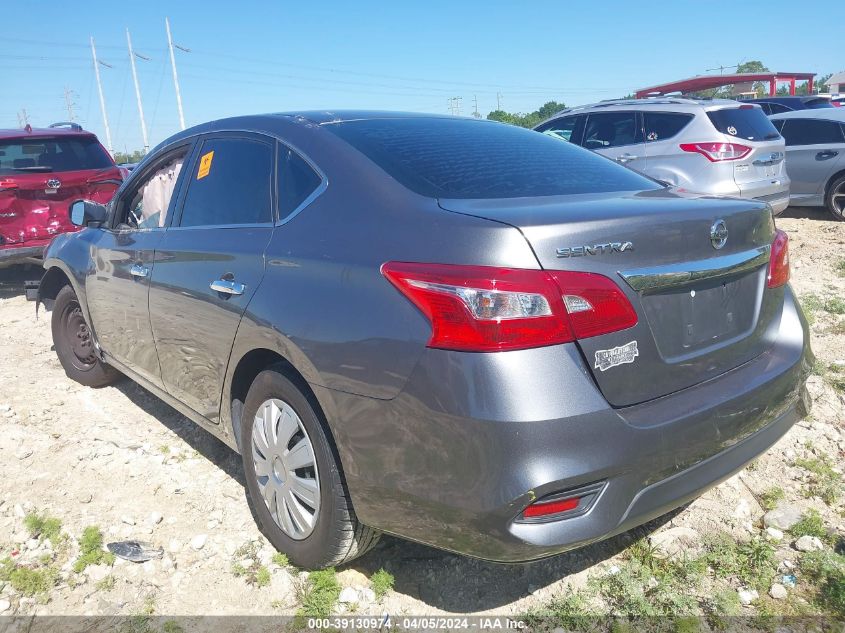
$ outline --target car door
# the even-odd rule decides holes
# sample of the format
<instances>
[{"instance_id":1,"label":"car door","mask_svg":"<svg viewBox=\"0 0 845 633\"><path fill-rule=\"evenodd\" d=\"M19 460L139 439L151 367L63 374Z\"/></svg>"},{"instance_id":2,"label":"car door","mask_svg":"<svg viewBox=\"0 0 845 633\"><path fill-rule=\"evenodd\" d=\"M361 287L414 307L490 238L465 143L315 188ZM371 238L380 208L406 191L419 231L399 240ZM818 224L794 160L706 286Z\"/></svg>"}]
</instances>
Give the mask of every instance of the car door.
<instances>
[{"instance_id":1,"label":"car door","mask_svg":"<svg viewBox=\"0 0 845 633\"><path fill-rule=\"evenodd\" d=\"M613 112L590 113L586 120L582 143L585 148L595 151L635 170L644 171L646 166L646 157L641 118L637 111L617 111Z\"/></svg>"},{"instance_id":2,"label":"car door","mask_svg":"<svg viewBox=\"0 0 845 633\"><path fill-rule=\"evenodd\" d=\"M808 117L809 118L790 118L778 120L780 131L786 142L786 171L791 180L791 198L796 199L804 198L807 203L818 203L824 192L824 186L835 171L845 164L845 139L840 122Z\"/></svg>"},{"instance_id":3,"label":"car door","mask_svg":"<svg viewBox=\"0 0 845 633\"><path fill-rule=\"evenodd\" d=\"M181 166L189 155L193 143L185 142L174 146L133 176L112 202L108 226L99 231L93 243L93 273L86 276L86 289L89 312L99 345L110 356L156 386L162 388L161 373L149 317L148 298L150 278L154 265L154 254L170 223L183 177Z\"/></svg>"},{"instance_id":4,"label":"car door","mask_svg":"<svg viewBox=\"0 0 845 633\"><path fill-rule=\"evenodd\" d=\"M275 140L256 134L222 133L202 137L198 143L193 164L185 179L179 214L157 247L151 279L149 301L152 330L161 365L163 386L173 396L212 422L217 422L224 374L240 319L264 274L264 252L273 231Z\"/></svg>"}]
</instances>

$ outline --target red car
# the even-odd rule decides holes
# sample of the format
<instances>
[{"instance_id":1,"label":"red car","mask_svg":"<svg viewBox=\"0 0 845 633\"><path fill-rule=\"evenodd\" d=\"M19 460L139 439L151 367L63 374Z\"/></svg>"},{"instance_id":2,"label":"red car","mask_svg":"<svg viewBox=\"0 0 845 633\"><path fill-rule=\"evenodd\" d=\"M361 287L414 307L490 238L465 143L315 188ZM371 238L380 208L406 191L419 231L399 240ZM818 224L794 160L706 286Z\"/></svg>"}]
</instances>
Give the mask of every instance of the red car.
<instances>
[{"instance_id":1,"label":"red car","mask_svg":"<svg viewBox=\"0 0 845 633\"><path fill-rule=\"evenodd\" d=\"M73 123L58 123L44 129L34 129L28 125L25 129L0 130L0 264L24 261L32 257L38 257L56 234L79 230L70 222L68 206L72 201L83 198L107 204L123 180L123 174L94 134Z\"/></svg>"}]
</instances>

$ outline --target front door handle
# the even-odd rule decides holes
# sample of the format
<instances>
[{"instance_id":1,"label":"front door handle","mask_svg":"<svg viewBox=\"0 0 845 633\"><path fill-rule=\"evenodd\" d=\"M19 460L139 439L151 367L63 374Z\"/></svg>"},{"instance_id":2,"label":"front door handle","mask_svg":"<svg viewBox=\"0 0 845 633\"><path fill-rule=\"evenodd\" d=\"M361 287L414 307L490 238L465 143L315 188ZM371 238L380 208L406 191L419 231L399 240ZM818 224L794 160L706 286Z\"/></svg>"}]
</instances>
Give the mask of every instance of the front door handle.
<instances>
[{"instance_id":1,"label":"front door handle","mask_svg":"<svg viewBox=\"0 0 845 633\"><path fill-rule=\"evenodd\" d=\"M130 273L133 277L140 278L144 278L148 277L150 273L150 269L140 264L134 264L130 269Z\"/></svg>"},{"instance_id":2,"label":"front door handle","mask_svg":"<svg viewBox=\"0 0 845 633\"><path fill-rule=\"evenodd\" d=\"M212 282L211 281L210 288L217 292L229 295L242 295L245 289L245 284L237 282L233 280L223 279L219 279Z\"/></svg>"},{"instance_id":3,"label":"front door handle","mask_svg":"<svg viewBox=\"0 0 845 633\"><path fill-rule=\"evenodd\" d=\"M834 157L838 155L838 151L828 150L817 152L816 157L818 160L825 160Z\"/></svg>"},{"instance_id":4,"label":"front door handle","mask_svg":"<svg viewBox=\"0 0 845 633\"><path fill-rule=\"evenodd\" d=\"M640 157L627 153L621 155L616 157L616 161L623 164L635 160Z\"/></svg>"}]
</instances>

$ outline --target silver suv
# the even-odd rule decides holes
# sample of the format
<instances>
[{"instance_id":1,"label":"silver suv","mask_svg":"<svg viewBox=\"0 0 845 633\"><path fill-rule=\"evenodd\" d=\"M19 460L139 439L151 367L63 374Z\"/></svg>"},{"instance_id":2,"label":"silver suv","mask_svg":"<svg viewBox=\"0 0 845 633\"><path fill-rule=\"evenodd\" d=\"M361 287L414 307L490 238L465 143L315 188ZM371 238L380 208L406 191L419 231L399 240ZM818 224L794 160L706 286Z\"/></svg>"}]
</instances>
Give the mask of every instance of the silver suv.
<instances>
[{"instance_id":1,"label":"silver suv","mask_svg":"<svg viewBox=\"0 0 845 633\"><path fill-rule=\"evenodd\" d=\"M789 180L784 166L785 142L759 106L728 100L704 100L685 98L658 98L608 101L565 110L536 127L537 131L578 144L672 186L700 193L756 199L767 202L777 215L789 205Z\"/></svg>"}]
</instances>

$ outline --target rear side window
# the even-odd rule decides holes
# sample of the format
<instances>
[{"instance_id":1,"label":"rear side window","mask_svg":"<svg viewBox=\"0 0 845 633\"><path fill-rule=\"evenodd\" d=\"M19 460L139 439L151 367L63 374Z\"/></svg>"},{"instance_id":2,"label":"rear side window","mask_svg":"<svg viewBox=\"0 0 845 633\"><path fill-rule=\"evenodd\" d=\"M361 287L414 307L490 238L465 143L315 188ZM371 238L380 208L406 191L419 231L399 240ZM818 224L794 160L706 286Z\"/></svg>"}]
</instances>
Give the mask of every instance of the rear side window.
<instances>
[{"instance_id":1,"label":"rear side window","mask_svg":"<svg viewBox=\"0 0 845 633\"><path fill-rule=\"evenodd\" d=\"M424 196L439 198L503 198L545 196L597 192L651 190L659 188L655 182L602 157L551 137L511 125L467 119L435 118L399 118L349 121L324 126L357 149L404 186Z\"/></svg>"},{"instance_id":2,"label":"rear side window","mask_svg":"<svg viewBox=\"0 0 845 633\"><path fill-rule=\"evenodd\" d=\"M284 145L280 145L280 151L277 169L278 173L279 203L279 218L283 220L290 216L321 184L322 179L306 161L295 152Z\"/></svg>"},{"instance_id":3,"label":"rear side window","mask_svg":"<svg viewBox=\"0 0 845 633\"><path fill-rule=\"evenodd\" d=\"M271 189L273 154L271 144L255 140L235 138L218 138L204 141L189 179L180 222L181 227L253 224L270 222L272 218L271 211Z\"/></svg>"},{"instance_id":4,"label":"rear side window","mask_svg":"<svg viewBox=\"0 0 845 633\"><path fill-rule=\"evenodd\" d=\"M642 135L637 120L636 112L616 112L612 113L601 113L588 115L582 146L593 150L609 148L633 144L642 142Z\"/></svg>"},{"instance_id":5,"label":"rear side window","mask_svg":"<svg viewBox=\"0 0 845 633\"><path fill-rule=\"evenodd\" d=\"M711 111L706 114L714 126L719 132L742 139L759 141L776 139L779 135L775 128L759 107L751 106L742 106L737 108L729 108Z\"/></svg>"},{"instance_id":6,"label":"rear side window","mask_svg":"<svg viewBox=\"0 0 845 633\"><path fill-rule=\"evenodd\" d=\"M760 103L761 107L768 106L768 110L767 114L777 114L792 111L792 109L784 105L776 103L772 103L770 104L761 104Z\"/></svg>"},{"instance_id":7,"label":"rear side window","mask_svg":"<svg viewBox=\"0 0 845 633\"><path fill-rule=\"evenodd\" d=\"M114 166L112 159L94 137L86 136L17 139L0 141L0 174L66 172L70 171L102 169Z\"/></svg>"},{"instance_id":8,"label":"rear side window","mask_svg":"<svg viewBox=\"0 0 845 633\"><path fill-rule=\"evenodd\" d=\"M781 130L788 146L826 144L840 144L845 142L841 125L837 122L813 119L794 118L784 120Z\"/></svg>"},{"instance_id":9,"label":"rear side window","mask_svg":"<svg viewBox=\"0 0 845 633\"><path fill-rule=\"evenodd\" d=\"M691 114L656 112L643 112L644 128L646 141L651 142L663 140L670 138L678 134L695 116Z\"/></svg>"}]
</instances>

